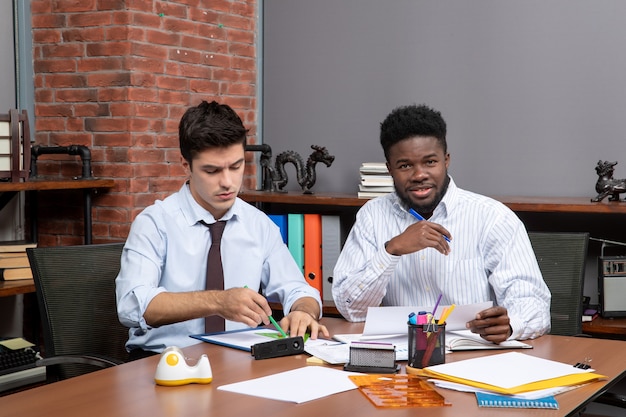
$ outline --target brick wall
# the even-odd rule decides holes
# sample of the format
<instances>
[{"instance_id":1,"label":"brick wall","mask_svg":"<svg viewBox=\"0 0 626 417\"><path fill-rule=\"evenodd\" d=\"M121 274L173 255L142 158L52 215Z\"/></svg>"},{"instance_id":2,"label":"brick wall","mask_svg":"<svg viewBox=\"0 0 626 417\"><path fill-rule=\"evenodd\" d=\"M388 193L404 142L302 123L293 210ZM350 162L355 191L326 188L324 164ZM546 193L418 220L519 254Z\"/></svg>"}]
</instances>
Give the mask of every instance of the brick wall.
<instances>
[{"instance_id":1,"label":"brick wall","mask_svg":"<svg viewBox=\"0 0 626 417\"><path fill-rule=\"evenodd\" d=\"M93 243L124 240L135 216L145 207L179 189L185 178L180 163L177 129L180 118L188 107L212 99L229 104L239 113L250 132L248 143L256 143L256 79L257 1L217 0L31 0L35 80L35 116L31 118L36 144L48 146L86 145L91 149L93 176L116 179L114 189L96 194L93 199ZM82 194L76 191L48 191L39 193L39 246L79 244L83 243ZM38 159L39 175L68 177L81 175L80 157L46 154ZM256 175L253 155L249 155L244 186L254 188Z\"/></svg>"}]
</instances>

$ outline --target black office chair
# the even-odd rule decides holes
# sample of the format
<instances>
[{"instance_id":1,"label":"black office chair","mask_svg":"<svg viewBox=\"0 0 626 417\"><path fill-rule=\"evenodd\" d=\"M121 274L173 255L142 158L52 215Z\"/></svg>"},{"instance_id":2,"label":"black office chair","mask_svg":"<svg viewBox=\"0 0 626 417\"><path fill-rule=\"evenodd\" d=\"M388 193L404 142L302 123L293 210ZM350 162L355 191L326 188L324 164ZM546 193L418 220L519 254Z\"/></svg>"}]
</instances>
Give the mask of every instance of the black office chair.
<instances>
[{"instance_id":1,"label":"black office chair","mask_svg":"<svg viewBox=\"0 0 626 417\"><path fill-rule=\"evenodd\" d=\"M77 376L99 369L123 363L128 355L124 346L128 336L128 329L120 323L117 315L115 293L115 279L119 271L123 243L30 248L27 252L34 278L44 338L44 359L38 361L36 366L46 366L47 380L51 382Z\"/></svg>"},{"instance_id":2,"label":"black office chair","mask_svg":"<svg viewBox=\"0 0 626 417\"><path fill-rule=\"evenodd\" d=\"M533 232L529 232L529 237L545 282L550 290L552 295L550 314L551 314L551 334L558 335L578 335L582 333L582 302L585 270L589 237L589 233Z\"/></svg>"},{"instance_id":3,"label":"black office chair","mask_svg":"<svg viewBox=\"0 0 626 417\"><path fill-rule=\"evenodd\" d=\"M545 232L529 232L529 237L544 279L552 294L550 314L551 314L551 334L555 335L576 336L587 336L582 334L582 302L585 270L589 237L589 233ZM621 408L626 408L626 396L606 391L593 401Z\"/></svg>"}]
</instances>

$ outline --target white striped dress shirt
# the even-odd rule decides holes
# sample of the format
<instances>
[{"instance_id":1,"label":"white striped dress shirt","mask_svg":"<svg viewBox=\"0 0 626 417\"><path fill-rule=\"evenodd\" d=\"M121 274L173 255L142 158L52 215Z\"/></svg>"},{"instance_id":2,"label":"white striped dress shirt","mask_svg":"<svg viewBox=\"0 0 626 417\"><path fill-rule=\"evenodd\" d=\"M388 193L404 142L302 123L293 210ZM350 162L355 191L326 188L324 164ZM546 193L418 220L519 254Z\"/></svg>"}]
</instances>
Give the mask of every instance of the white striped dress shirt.
<instances>
[{"instance_id":1,"label":"white striped dress shirt","mask_svg":"<svg viewBox=\"0 0 626 417\"><path fill-rule=\"evenodd\" d=\"M491 300L507 309L512 330L511 339L525 339L537 337L550 330L550 292L543 279L524 225L514 212L496 200L458 188L451 178L447 192L429 220L442 225L451 233L450 254L444 255L432 248L401 256L390 255L384 248L385 243L405 230L408 226L417 221L402 205L396 193L370 200L360 209L334 269L333 296L337 308L345 318L351 321L364 321L369 306L433 306L441 293L441 305L478 303Z\"/></svg>"}]
</instances>

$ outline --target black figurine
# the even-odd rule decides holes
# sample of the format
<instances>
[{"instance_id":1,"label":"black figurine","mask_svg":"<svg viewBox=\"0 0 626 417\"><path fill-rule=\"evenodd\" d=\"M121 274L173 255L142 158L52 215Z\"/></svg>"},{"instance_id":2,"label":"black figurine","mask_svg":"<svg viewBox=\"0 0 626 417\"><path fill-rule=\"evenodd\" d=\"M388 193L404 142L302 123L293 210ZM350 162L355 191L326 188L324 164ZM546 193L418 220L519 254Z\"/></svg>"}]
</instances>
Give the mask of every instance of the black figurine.
<instances>
[{"instance_id":1,"label":"black figurine","mask_svg":"<svg viewBox=\"0 0 626 417\"><path fill-rule=\"evenodd\" d=\"M312 194L311 188L315 185L316 179L315 165L320 162L330 168L335 158L334 156L329 154L326 148L319 146L313 145L310 147L314 150L308 158L305 166L301 157L297 152L291 151L286 151L281 153L276 157L274 170L270 169L270 173L272 182L272 191L277 188L280 192L287 185L288 179L284 166L288 163L293 163L296 169L297 181L301 187L304 194Z\"/></svg>"},{"instance_id":2,"label":"black figurine","mask_svg":"<svg viewBox=\"0 0 626 417\"><path fill-rule=\"evenodd\" d=\"M601 202L605 197L609 196L609 201L619 201L619 193L626 193L626 179L618 179L620 180L613 179L614 167L619 162L612 162L599 160L596 169L595 167L598 177L595 187L595 189L598 194L595 198L591 199L592 202Z\"/></svg>"}]
</instances>

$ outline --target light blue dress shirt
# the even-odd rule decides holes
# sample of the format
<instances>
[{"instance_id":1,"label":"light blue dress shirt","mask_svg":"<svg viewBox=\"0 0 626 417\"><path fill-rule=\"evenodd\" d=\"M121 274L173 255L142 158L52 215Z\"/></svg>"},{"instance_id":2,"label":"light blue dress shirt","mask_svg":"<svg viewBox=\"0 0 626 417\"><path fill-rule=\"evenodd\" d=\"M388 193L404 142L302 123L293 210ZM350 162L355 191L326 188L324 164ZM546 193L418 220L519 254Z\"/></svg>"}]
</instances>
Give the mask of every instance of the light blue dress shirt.
<instances>
[{"instance_id":1,"label":"light blue dress shirt","mask_svg":"<svg viewBox=\"0 0 626 417\"><path fill-rule=\"evenodd\" d=\"M343 248L334 270L333 295L338 310L350 321L364 321L369 306L434 306L441 293L441 305L466 304L489 301L507 308L512 330L511 339L526 339L540 336L550 329L550 292L543 279L524 225L511 210L496 200L458 188L451 178L447 192L429 220L442 225L451 233L450 254L444 255L432 248L401 256L394 256L385 251L384 244L417 221L401 204L396 193L370 200L358 211L356 220Z\"/></svg>"},{"instance_id":2,"label":"light blue dress shirt","mask_svg":"<svg viewBox=\"0 0 626 417\"><path fill-rule=\"evenodd\" d=\"M204 333L204 318L197 319L153 328L147 325L143 316L150 301L161 292L182 292L204 290L207 258L211 242L209 229L198 221L202 220L209 224L216 221L210 213L197 204L190 193L189 187L186 183L178 192L148 207L139 214L133 223L121 257L121 269L116 279L116 291L118 315L121 322L130 328L127 350L138 348L159 352L169 346L183 347L199 342L188 335ZM282 239L278 227L263 212L238 198L221 220L228 220L221 242L225 289L247 286L252 289L261 288L268 299L281 302L286 313L296 300L306 296L315 298L321 306L319 292L307 283ZM245 328L244 324L226 320L226 330Z\"/></svg>"}]
</instances>

